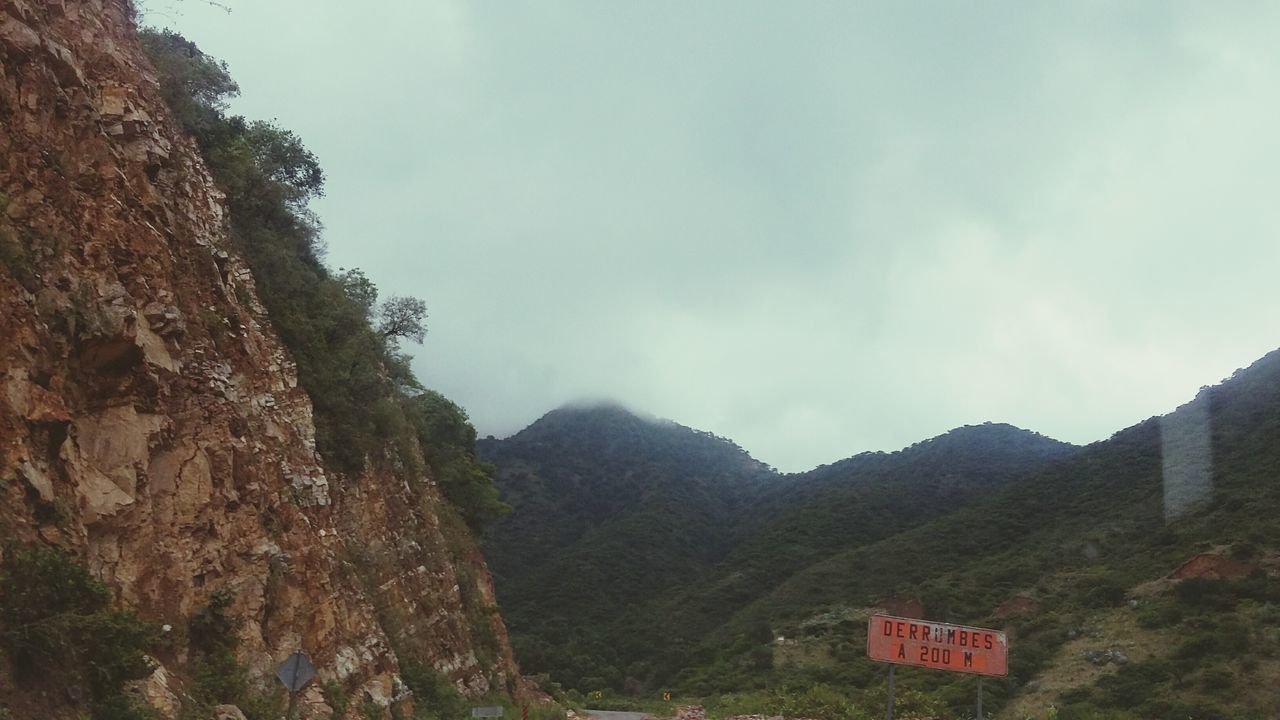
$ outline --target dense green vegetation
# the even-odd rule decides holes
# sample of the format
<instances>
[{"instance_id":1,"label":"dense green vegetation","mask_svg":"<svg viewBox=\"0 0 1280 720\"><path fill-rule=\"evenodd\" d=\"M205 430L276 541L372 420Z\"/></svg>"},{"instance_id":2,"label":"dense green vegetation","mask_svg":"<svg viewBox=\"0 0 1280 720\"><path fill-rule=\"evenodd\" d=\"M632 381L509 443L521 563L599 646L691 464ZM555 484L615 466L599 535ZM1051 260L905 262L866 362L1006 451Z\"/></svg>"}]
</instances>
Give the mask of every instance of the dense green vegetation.
<instances>
[{"instance_id":1,"label":"dense green vegetation","mask_svg":"<svg viewBox=\"0 0 1280 720\"><path fill-rule=\"evenodd\" d=\"M554 411L509 440L481 442L481 455L500 464L504 499L521 510L495 526L484 548L497 582L505 619L515 629L513 644L527 671L552 671L556 679L573 688L622 687L627 677L647 678L653 671L620 663L619 636L605 629L629 614L637 598L653 598L698 575L727 552L736 532L731 517L758 485L775 477L770 470L727 441L668 422L640 418L616 406L601 406ZM653 635L647 634L641 642L652 647Z\"/></svg>"},{"instance_id":2,"label":"dense green vegetation","mask_svg":"<svg viewBox=\"0 0 1280 720\"><path fill-rule=\"evenodd\" d=\"M893 453L867 453L775 483L738 521L754 529L701 584L659 600L651 617L662 618L672 633L694 642L719 628L726 617L763 597L793 575L842 552L878 541L959 509L1024 476L1028 472L1074 454L1076 447L1007 425L991 423L960 428ZM743 627L744 634L773 640L763 620ZM757 646L752 652L763 662L763 651ZM869 602L893 596L887 591Z\"/></svg>"},{"instance_id":3,"label":"dense green vegetation","mask_svg":"<svg viewBox=\"0 0 1280 720\"><path fill-rule=\"evenodd\" d=\"M743 682L741 652L734 644L758 622L767 622L782 635L809 637L841 662L805 670L802 664L770 669L774 677L801 670L859 688L879 681L881 670L861 657L866 628L857 621L840 623L841 611L864 607L889 594L910 594L922 598L929 618L1007 624L991 614L1017 591L1031 591L1043 605L1033 617L1010 623L1017 638L1009 679L987 684L996 707L1044 669L1058 647L1097 609L1119 605L1134 586L1163 576L1193 554L1221 544L1272 551L1280 545L1280 488L1275 481L1280 467L1280 354L1273 354L1222 385L1203 392L1197 403L1209 403L1212 421L1214 499L1210 505L1183 517L1167 520L1164 513L1161 421L1149 420L1090 447L1075 458L1024 478L991 498L904 533L838 555L795 576L727 622L703 648L700 663L687 670L683 681L706 690L727 689L724 683ZM922 672L912 681L945 697L963 700L966 682L944 674ZM1277 610L1267 599L1272 579L1263 576L1251 593L1264 620ZM1065 697L1064 717L1071 716L1073 704L1106 702L1090 697ZM1211 653L1198 660L1200 671L1220 664ZM1174 695L1194 704L1198 692L1180 688ZM1137 708L1135 717L1151 717L1156 704ZM1244 659L1246 646L1238 645L1232 663ZM1231 625L1243 622L1239 617L1221 620ZM1177 413L1197 411L1190 404Z\"/></svg>"},{"instance_id":4,"label":"dense green vegetation","mask_svg":"<svg viewBox=\"0 0 1280 720\"><path fill-rule=\"evenodd\" d=\"M195 138L219 186L226 194L234 240L250 267L271 323L297 362L299 379L314 404L318 449L330 467L355 479L371 460L390 448L411 473L430 469L448 499L475 530L506 511L492 487L492 468L475 460L474 433L462 409L422 387L410 369L401 340L421 341L425 332L426 306L416 298L392 297L379 304L377 287L359 269L334 273L324 265L319 223L306 207L310 199L323 194L324 174L317 160L294 133L267 122L249 120L226 112L226 100L239 92L225 65L204 54L196 45L171 31L143 30L140 39L159 74L162 93L178 121ZM216 340L223 323L209 323Z\"/></svg>"},{"instance_id":5,"label":"dense green vegetation","mask_svg":"<svg viewBox=\"0 0 1280 720\"><path fill-rule=\"evenodd\" d=\"M994 711L1033 692L1028 683L1085 648L1106 649L1106 636L1088 629L1101 618L1148 634L1156 649L1140 660L1107 667L1099 679L1067 692L1036 696L1031 712L1042 715L1052 703L1059 718L1266 717L1275 693L1253 689L1272 685L1280 664L1280 584L1270 573L1280 545L1280 363L1277 351L1165 417L1150 419L1081 450L1065 453L1031 434L1011 434L1001 426L969 427L892 455L859 456L807 474L742 487L752 501L729 516L751 527L707 566L699 566L653 595L644 593L665 581L641 579L632 608L613 623L573 622L598 596L537 596L538 586L523 580L515 597L505 576L498 577L517 641L542 653L525 656L529 665L574 688L653 693L658 687L705 698L732 710L774 713L812 692L826 699L831 717L862 717L884 680L884 668L865 659L867 611L886 598L918 598L929 618L1007 628L1013 638L1010 677L986 682L987 706ZM559 446L546 439L493 451L504 495L517 509L494 533L491 544L502 541L510 523L534 521L524 514L527 504L548 513L557 506L546 495L565 492L568 502L597 506L590 484L602 483L608 496L619 479L641 475L645 455L593 464L590 457L565 459L573 438ZM636 566L656 573L662 564L601 568L571 544L579 539L603 549L613 525L626 532L625 516L607 515L611 523L574 536L548 522L539 537L525 529L522 562L565 538L578 575L629 586ZM898 673L900 688L938 706L938 717L957 717L972 712L973 678L906 667ZM1192 556L1213 549L1256 569L1240 580L1195 579L1152 585ZM578 605L560 628L516 608L546 598ZM1205 467L1203 501L1180 509L1174 502L1187 467ZM1005 617L996 610L1019 593L1034 599L1031 610ZM560 653L587 655L594 664L562 660ZM650 540L660 553L673 552L656 533ZM661 530L689 534L688 526Z\"/></svg>"},{"instance_id":6,"label":"dense green vegetation","mask_svg":"<svg viewBox=\"0 0 1280 720\"><path fill-rule=\"evenodd\" d=\"M497 470L491 463L480 461L476 454L477 438L474 426L469 423L463 409L437 392L427 390L407 400L403 407L422 447L432 449L427 458L431 473L445 495L460 511L468 525L474 530L479 530L510 511L510 507L498 499L498 492L493 482Z\"/></svg>"},{"instance_id":7,"label":"dense green vegetation","mask_svg":"<svg viewBox=\"0 0 1280 720\"><path fill-rule=\"evenodd\" d=\"M231 704L240 708L249 720L273 720L281 715L285 707L285 696L278 685L267 678L265 686L251 682L246 669L236 656L241 619L229 611L232 594L224 589L212 594L208 605L195 612L189 620L187 635L192 677L190 701L183 706L183 717L193 719L211 716L216 705Z\"/></svg>"},{"instance_id":8,"label":"dense green vegetation","mask_svg":"<svg viewBox=\"0 0 1280 720\"><path fill-rule=\"evenodd\" d=\"M45 547L13 547L6 550L6 560L0 568L0 644L20 684L49 687L52 682L85 693L94 720L144 720L153 714L124 693L126 683L149 676L154 669L147 655L157 643L159 629L127 610L112 608L110 590L90 575L86 568L59 550Z\"/></svg>"},{"instance_id":9,"label":"dense green vegetation","mask_svg":"<svg viewBox=\"0 0 1280 720\"><path fill-rule=\"evenodd\" d=\"M1153 600L1138 616L1143 627L1164 629L1169 637L1176 638L1168 654L1121 667L1115 674L1103 677L1098 683L1065 694L1062 718L1079 718L1104 713L1116 717L1192 717L1212 720L1269 714L1274 699L1240 697L1249 686L1271 681L1272 675L1261 666L1275 662L1279 653L1273 643L1280 631L1280 582L1260 572L1248 578L1236 580L1190 578L1180 583L1168 594Z\"/></svg>"}]
</instances>

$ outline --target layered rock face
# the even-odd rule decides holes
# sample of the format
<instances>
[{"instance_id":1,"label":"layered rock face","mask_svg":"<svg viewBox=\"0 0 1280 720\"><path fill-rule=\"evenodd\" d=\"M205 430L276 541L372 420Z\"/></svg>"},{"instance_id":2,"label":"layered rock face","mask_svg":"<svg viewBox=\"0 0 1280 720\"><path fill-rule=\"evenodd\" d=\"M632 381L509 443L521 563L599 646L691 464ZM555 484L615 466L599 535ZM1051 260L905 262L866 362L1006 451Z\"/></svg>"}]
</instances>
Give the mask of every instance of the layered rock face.
<instances>
[{"instance_id":1,"label":"layered rock face","mask_svg":"<svg viewBox=\"0 0 1280 720\"><path fill-rule=\"evenodd\" d=\"M179 628L220 589L234 594L233 610L243 618L240 653L253 672L264 676L295 648L308 652L322 676L383 704L401 692L395 647L410 648L470 694L513 689L517 676L500 616L474 609L494 605L490 577L469 535L452 524L430 479L401 476L393 459L375 459L363 478L330 478L316 455L310 403L255 294L252 276L231 246L220 196L192 143L180 134L157 93L156 79L137 43L125 0L0 0L0 481L0 538L59 544L80 558L128 605L147 618ZM156 698L180 697L187 658L179 645L158 673L172 687L152 689Z\"/></svg>"}]
</instances>

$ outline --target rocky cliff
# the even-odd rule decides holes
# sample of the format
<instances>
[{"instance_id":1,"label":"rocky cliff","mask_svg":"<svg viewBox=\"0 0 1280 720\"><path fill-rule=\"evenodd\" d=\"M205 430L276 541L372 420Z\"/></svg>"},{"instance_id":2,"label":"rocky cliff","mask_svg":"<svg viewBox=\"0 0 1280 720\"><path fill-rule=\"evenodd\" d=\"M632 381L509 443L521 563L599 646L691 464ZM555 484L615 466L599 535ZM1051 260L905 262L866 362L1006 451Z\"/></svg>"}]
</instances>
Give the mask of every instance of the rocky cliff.
<instances>
[{"instance_id":1,"label":"rocky cliff","mask_svg":"<svg viewBox=\"0 0 1280 720\"><path fill-rule=\"evenodd\" d=\"M517 674L485 565L464 526L452 520L430 478L407 477L390 453L357 478L335 479L316 455L311 404L256 295L251 273L231 247L221 197L192 142L179 132L157 91L156 77L139 47L126 0L0 0L0 538L10 543L52 543L71 552L112 589L119 603L177 630L219 590L231 594L240 625L239 655L255 677L266 677L288 653L303 648L320 668L320 678L384 706L403 693L397 652L411 651L470 695L517 690ZM181 643L170 643L146 691L169 716L182 701L189 660ZM306 694L304 711L316 716L327 712L317 682Z\"/></svg>"}]
</instances>

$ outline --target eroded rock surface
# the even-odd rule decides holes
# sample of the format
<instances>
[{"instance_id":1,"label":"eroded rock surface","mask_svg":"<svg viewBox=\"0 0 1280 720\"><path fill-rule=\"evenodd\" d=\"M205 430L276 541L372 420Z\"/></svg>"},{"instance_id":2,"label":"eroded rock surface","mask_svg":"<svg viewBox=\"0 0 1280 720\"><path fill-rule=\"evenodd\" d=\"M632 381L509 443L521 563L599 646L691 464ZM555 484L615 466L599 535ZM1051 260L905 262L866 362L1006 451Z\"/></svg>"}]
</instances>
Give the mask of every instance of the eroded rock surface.
<instances>
[{"instance_id":1,"label":"eroded rock surface","mask_svg":"<svg viewBox=\"0 0 1280 720\"><path fill-rule=\"evenodd\" d=\"M19 540L53 542L74 552L128 604L150 619L178 628L219 589L231 591L242 619L241 655L257 677L268 677L276 663L300 647L310 654L324 680L341 682L352 696L387 703L403 692L394 646L410 648L470 694L516 686L516 672L500 617L490 613L482 633L492 647L478 648L475 621L463 611L463 592L493 603L492 581L470 537L441 526L441 497L427 478L403 477L385 460L360 479L331 477L316 456L310 401L298 386L294 365L269 326L249 271L230 245L221 197L190 140L180 134L158 95L156 79L138 45L124 0L0 0L0 256L0 496L3 535ZM167 716L182 697L187 657L178 650L168 657L143 692ZM302 709L318 717L329 711L322 698L311 698Z\"/></svg>"}]
</instances>

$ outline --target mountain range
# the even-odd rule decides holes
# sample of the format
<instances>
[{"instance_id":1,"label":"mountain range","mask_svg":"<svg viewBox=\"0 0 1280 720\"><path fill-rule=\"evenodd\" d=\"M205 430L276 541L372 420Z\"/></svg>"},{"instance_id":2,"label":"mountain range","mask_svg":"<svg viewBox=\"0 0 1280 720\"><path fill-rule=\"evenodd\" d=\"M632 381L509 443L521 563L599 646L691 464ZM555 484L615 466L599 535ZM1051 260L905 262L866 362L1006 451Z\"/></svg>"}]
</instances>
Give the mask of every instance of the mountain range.
<instances>
[{"instance_id":1,"label":"mountain range","mask_svg":"<svg viewBox=\"0 0 1280 720\"><path fill-rule=\"evenodd\" d=\"M1002 627L1013 636L1010 677L988 684L988 707L1056 706L1075 712L1201 712L1223 704L1218 685L1194 682L1205 671L1248 674L1246 654L1206 650L1200 664L1180 642L1214 643L1204 624L1260 622L1280 637L1280 606L1271 607L1270 559L1280 540L1276 483L1280 462L1280 352L1273 352L1165 416L1152 418L1082 448L1005 424L968 425L892 453L864 453L801 474L778 474L727 439L607 404L559 408L510 438L481 440L477 452L496 464L498 489L515 511L493 528L484 546L524 668L571 688L644 694L667 689L700 694L749 691L797 682L877 688L884 671L863 657L866 614L878 607L944 620ZM1086 631L1102 653L1132 636L1173 638L1171 647L1149 653L1129 650L1133 660L1076 681L1057 677ZM907 680L958 711L972 701L961 677L913 670ZM1164 579L1186 561L1203 556L1212 568L1226 562L1249 568L1255 578L1208 575L1172 585ZM1178 593L1202 584L1232 612L1206 619L1205 606ZM1246 713L1262 700L1234 695L1231 707ZM1088 627L1105 619L1119 629L1113 638Z\"/></svg>"}]
</instances>

